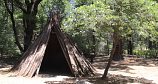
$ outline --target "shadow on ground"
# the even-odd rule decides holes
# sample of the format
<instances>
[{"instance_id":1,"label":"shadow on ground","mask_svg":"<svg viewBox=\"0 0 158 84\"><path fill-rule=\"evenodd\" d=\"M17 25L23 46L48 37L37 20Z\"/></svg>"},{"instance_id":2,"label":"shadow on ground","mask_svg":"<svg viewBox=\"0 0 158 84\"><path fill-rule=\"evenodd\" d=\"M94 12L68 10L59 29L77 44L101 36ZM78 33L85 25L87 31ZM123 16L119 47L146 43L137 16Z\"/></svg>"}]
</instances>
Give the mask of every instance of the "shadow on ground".
<instances>
[{"instance_id":1,"label":"shadow on ground","mask_svg":"<svg viewBox=\"0 0 158 84\"><path fill-rule=\"evenodd\" d=\"M142 78L131 77L119 75L108 75L108 78L104 79L102 79L99 77L87 77L83 78L85 77L81 78L67 78L63 80L65 81L47 81L44 83L49 84L121 84L134 83L149 84L155 84L150 80L149 80Z\"/></svg>"},{"instance_id":2,"label":"shadow on ground","mask_svg":"<svg viewBox=\"0 0 158 84\"><path fill-rule=\"evenodd\" d=\"M93 77L89 77L75 78L73 77L65 78L64 81L45 81L46 84L87 84L83 82L88 82L92 84L119 84L136 83L149 84L153 84L151 80L146 80L148 79L134 77L118 75L114 75L108 74L108 78L103 80L101 78L100 79L101 73L99 77L99 75ZM110 68L110 70L116 71L119 70L125 70L130 69L128 70L133 69L127 66L129 65L136 65L140 66L140 65L152 67L153 65L158 66L155 64L158 64L158 61L150 59L151 60L146 59L136 58L132 58L126 57L124 61L115 62L115 60L112 64ZM106 66L109 57L107 56L97 56L94 60L93 66L97 68L98 69L103 69L101 70L105 69L105 64ZM2 58L1 56L0 61L0 73L2 68L7 68L5 67L11 66L16 63L16 62L18 58ZM49 74L45 74L41 76L43 77L41 78L47 78L54 77L54 75ZM82 83L77 83L80 82ZM2 74L1 72L0 74Z\"/></svg>"},{"instance_id":3,"label":"shadow on ground","mask_svg":"<svg viewBox=\"0 0 158 84\"><path fill-rule=\"evenodd\" d=\"M18 58L16 57L12 57L2 56L4 57L0 57L0 75L4 75L9 73L10 68L15 64Z\"/></svg>"},{"instance_id":4,"label":"shadow on ground","mask_svg":"<svg viewBox=\"0 0 158 84\"><path fill-rule=\"evenodd\" d=\"M133 77L120 75L114 75L108 74L108 78L103 80L103 79L100 78L102 74L97 74L97 76L91 77L75 78L68 78L63 80L65 81L47 81L44 83L49 84L122 84L133 83L150 84L155 84L151 82L153 81L152 80L148 80L144 78ZM110 68L110 70L116 71L119 70L131 70L133 69L127 66L129 65L137 65L141 66L139 65L150 66L152 61L152 63L154 63L153 60L146 60L142 59L128 58L128 57L124 59L126 60L120 61L116 61L112 62L112 64ZM105 67L107 63L109 57L107 56L98 56L94 59L94 63L91 64L98 69L102 69L101 70L105 69ZM88 82L90 83L85 83Z\"/></svg>"},{"instance_id":5,"label":"shadow on ground","mask_svg":"<svg viewBox=\"0 0 158 84\"><path fill-rule=\"evenodd\" d=\"M115 71L119 70L123 70L127 69L128 70L132 70L132 68L128 67L129 65L132 66L140 66L153 67L158 66L158 60L156 59L150 59L138 58L128 57L124 57L124 60L120 61L113 61L111 65L110 70ZM97 68L98 69L105 69L107 63L109 58L108 56L97 56L94 60L93 66Z\"/></svg>"}]
</instances>

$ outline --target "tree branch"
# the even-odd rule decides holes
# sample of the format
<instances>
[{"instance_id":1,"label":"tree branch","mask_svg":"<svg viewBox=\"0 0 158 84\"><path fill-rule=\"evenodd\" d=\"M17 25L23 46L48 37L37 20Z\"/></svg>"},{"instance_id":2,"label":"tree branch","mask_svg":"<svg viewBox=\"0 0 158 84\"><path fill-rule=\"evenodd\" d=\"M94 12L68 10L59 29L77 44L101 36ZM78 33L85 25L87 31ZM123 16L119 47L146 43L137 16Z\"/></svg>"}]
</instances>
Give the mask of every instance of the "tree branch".
<instances>
[{"instance_id":1,"label":"tree branch","mask_svg":"<svg viewBox=\"0 0 158 84\"><path fill-rule=\"evenodd\" d=\"M19 8L24 12L27 12L25 8L24 7L23 2L22 4L19 0L15 0L15 5Z\"/></svg>"},{"instance_id":2,"label":"tree branch","mask_svg":"<svg viewBox=\"0 0 158 84\"><path fill-rule=\"evenodd\" d=\"M38 10L38 7L39 3L43 0L31 0L31 2L33 5L32 4L32 9L34 12L36 14Z\"/></svg>"},{"instance_id":3,"label":"tree branch","mask_svg":"<svg viewBox=\"0 0 158 84\"><path fill-rule=\"evenodd\" d=\"M7 4L7 0L4 0L5 6L7 10L9 13L9 14L13 12L9 9L9 8Z\"/></svg>"},{"instance_id":4,"label":"tree branch","mask_svg":"<svg viewBox=\"0 0 158 84\"><path fill-rule=\"evenodd\" d=\"M29 0L25 0L25 4L28 5L30 4L30 1Z\"/></svg>"},{"instance_id":5,"label":"tree branch","mask_svg":"<svg viewBox=\"0 0 158 84\"><path fill-rule=\"evenodd\" d=\"M35 0L35 5L37 5L43 0Z\"/></svg>"}]
</instances>

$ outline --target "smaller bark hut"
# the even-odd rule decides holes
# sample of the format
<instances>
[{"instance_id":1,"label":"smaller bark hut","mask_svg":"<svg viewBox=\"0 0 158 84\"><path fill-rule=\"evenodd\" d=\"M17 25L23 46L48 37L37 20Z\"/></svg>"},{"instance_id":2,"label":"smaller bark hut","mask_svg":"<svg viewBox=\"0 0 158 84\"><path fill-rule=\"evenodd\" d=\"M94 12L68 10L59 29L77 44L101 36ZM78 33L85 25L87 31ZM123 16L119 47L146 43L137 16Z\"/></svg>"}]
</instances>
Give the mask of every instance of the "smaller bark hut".
<instances>
[{"instance_id":1,"label":"smaller bark hut","mask_svg":"<svg viewBox=\"0 0 158 84\"><path fill-rule=\"evenodd\" d=\"M48 22L44 28L44 30L43 31L35 41L28 49L23 55L21 59L11 70L14 74L16 76L32 77L35 75L39 74L39 72L49 72L56 73L57 71L60 73L68 73L72 75L73 76L81 76L94 75L95 71L95 70L88 60L86 60L79 50L66 34L63 33L60 29L58 18L57 14L55 15L56 14L52 15L51 19L48 20ZM63 72L61 71L64 70Z\"/></svg>"}]
</instances>

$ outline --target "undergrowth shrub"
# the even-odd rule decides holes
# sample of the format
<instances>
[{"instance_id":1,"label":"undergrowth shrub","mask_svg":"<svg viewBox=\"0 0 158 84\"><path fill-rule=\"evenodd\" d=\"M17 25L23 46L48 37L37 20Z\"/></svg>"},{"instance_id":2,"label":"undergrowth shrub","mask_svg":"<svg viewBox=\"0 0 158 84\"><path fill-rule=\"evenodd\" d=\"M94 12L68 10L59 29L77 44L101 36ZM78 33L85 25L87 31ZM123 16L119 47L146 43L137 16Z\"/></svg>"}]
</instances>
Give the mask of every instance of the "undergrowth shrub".
<instances>
[{"instance_id":1,"label":"undergrowth shrub","mask_svg":"<svg viewBox=\"0 0 158 84\"><path fill-rule=\"evenodd\" d=\"M134 50L134 55L137 55L138 57L149 58L158 58L158 50Z\"/></svg>"}]
</instances>

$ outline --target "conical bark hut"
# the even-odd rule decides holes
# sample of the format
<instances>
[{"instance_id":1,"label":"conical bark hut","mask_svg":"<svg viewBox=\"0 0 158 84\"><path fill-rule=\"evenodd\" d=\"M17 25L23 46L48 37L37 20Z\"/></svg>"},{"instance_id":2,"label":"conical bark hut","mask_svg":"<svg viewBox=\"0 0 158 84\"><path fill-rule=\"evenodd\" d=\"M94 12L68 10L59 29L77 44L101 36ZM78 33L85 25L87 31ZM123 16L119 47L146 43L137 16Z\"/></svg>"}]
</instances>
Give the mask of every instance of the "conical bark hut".
<instances>
[{"instance_id":1,"label":"conical bark hut","mask_svg":"<svg viewBox=\"0 0 158 84\"><path fill-rule=\"evenodd\" d=\"M45 68L49 68L54 67L63 69L68 70L74 76L81 76L94 75L95 71L95 70L88 60L87 61L83 55L67 35L63 33L60 29L60 28L58 20L57 15L53 15L48 21L48 22L44 28L43 31L35 41L28 49L23 55L21 59L11 70L16 76L32 77L35 75L36 75L41 71L39 70L44 70ZM53 68L49 70L51 71L52 70L53 72ZM64 72L66 73L68 71ZM57 65L59 66L54 66Z\"/></svg>"}]
</instances>

